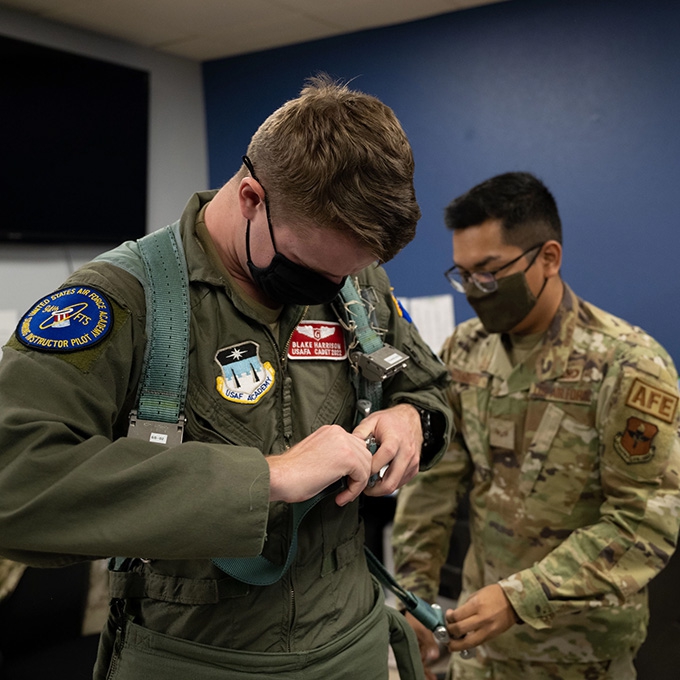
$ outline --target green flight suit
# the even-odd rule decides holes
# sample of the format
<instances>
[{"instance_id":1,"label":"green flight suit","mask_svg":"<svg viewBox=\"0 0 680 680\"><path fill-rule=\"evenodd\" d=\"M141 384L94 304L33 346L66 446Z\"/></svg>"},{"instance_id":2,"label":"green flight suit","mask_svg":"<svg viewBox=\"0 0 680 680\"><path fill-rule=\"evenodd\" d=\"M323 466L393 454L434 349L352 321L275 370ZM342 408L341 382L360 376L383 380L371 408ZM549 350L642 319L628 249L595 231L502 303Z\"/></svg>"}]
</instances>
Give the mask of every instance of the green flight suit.
<instances>
[{"instance_id":1,"label":"green flight suit","mask_svg":"<svg viewBox=\"0 0 680 680\"><path fill-rule=\"evenodd\" d=\"M83 266L63 286L88 296L92 290L111 303L112 317L105 339L78 351L36 350L10 338L0 366L0 553L12 559L43 566L109 556L137 557L129 574L112 573L113 611L101 645L97 676L170 678L161 661L137 672L132 651L172 649L169 653L185 678L213 678L225 654L297 656L308 659L342 640L348 652L342 657L359 667L387 669L387 618L365 562L358 501L340 509L331 497L322 500L306 517L299 528L297 557L289 571L275 585L254 587L230 578L211 563L211 557L250 557L262 553L273 562L282 564L291 538L290 505L269 502L269 470L264 455L278 455L326 423L353 429L356 400L348 358L301 358L290 348L291 339L301 326L333 327L338 320L330 306L286 307L279 314L241 296L220 261L202 220L201 209L215 194L208 192L194 195L181 218L181 232L190 280L191 334L184 443L174 447L125 437L139 382L146 342L144 293L139 281L126 272L101 260ZM359 286L374 294L376 327L386 330L384 340L410 355L408 367L384 383L384 406L408 401L443 415L448 433L451 419L445 395L448 373L394 304L388 279L381 268L370 268L359 275ZM249 350L257 388L247 392L229 371L229 360ZM351 677L335 670L318 677ZM439 450L421 465L430 465L442 454ZM360 628L368 619L373 622L369 634Z\"/></svg>"},{"instance_id":2,"label":"green flight suit","mask_svg":"<svg viewBox=\"0 0 680 680\"><path fill-rule=\"evenodd\" d=\"M645 638L648 615L646 584L664 567L675 549L680 512L677 372L667 352L645 332L578 299L567 286L553 323L533 351L513 367L501 334L488 334L476 318L459 325L442 353L454 380L450 393L457 434L439 465L417 477L400 492L394 530L398 581L429 601L435 597L459 498L469 486L471 547L464 561L462 601L484 585L499 583L524 624L517 625L484 645L477 655L499 663L590 664L602 670L621 655L632 657ZM453 654L454 673L460 668L467 665ZM602 678L595 669L586 677ZM524 668L522 677L534 677Z\"/></svg>"}]
</instances>

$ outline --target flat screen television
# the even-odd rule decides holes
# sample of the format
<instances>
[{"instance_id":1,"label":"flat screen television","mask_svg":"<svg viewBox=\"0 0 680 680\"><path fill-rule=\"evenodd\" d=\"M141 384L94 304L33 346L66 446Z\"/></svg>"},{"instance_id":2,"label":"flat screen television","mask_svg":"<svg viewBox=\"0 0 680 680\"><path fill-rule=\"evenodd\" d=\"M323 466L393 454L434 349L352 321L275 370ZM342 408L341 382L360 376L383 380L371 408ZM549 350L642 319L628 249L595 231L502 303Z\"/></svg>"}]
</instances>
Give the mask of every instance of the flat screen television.
<instances>
[{"instance_id":1,"label":"flat screen television","mask_svg":"<svg viewBox=\"0 0 680 680\"><path fill-rule=\"evenodd\" d=\"M7 37L0 35L0 241L24 243L115 243L144 236L146 224L149 106L149 72Z\"/></svg>"}]
</instances>

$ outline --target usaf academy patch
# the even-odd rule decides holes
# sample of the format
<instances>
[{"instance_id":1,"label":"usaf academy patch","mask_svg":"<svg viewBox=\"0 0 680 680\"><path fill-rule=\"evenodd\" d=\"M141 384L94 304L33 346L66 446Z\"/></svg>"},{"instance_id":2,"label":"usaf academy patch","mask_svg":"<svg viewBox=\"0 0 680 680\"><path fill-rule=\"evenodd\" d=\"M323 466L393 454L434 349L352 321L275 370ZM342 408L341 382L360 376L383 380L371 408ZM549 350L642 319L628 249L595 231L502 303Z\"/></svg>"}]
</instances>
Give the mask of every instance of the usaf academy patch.
<instances>
[{"instance_id":1,"label":"usaf academy patch","mask_svg":"<svg viewBox=\"0 0 680 680\"><path fill-rule=\"evenodd\" d=\"M113 316L110 303L102 292L90 287L73 287L59 290L40 300L27 312L18 325L16 332L17 337L21 343L32 349L50 352L71 352L88 348L102 341L109 333L113 324Z\"/></svg>"},{"instance_id":2,"label":"usaf academy patch","mask_svg":"<svg viewBox=\"0 0 680 680\"><path fill-rule=\"evenodd\" d=\"M253 341L246 341L217 351L215 360L221 368L221 375L216 378L216 387L221 396L230 401L246 404L253 404L258 402L270 389L274 383L275 371L269 362L262 363L259 356L259 344Z\"/></svg>"}]
</instances>

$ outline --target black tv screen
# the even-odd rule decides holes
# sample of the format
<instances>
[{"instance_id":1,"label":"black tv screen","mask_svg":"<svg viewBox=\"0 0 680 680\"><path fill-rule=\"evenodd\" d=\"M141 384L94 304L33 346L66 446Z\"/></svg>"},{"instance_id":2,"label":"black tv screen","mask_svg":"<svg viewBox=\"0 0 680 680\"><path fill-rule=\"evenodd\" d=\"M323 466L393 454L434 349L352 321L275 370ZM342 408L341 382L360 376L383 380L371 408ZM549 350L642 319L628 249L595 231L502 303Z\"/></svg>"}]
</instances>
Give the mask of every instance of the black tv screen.
<instances>
[{"instance_id":1,"label":"black tv screen","mask_svg":"<svg viewBox=\"0 0 680 680\"><path fill-rule=\"evenodd\" d=\"M146 223L149 105L149 72L5 37L0 35L0 241L44 243L115 243L144 236Z\"/></svg>"}]
</instances>

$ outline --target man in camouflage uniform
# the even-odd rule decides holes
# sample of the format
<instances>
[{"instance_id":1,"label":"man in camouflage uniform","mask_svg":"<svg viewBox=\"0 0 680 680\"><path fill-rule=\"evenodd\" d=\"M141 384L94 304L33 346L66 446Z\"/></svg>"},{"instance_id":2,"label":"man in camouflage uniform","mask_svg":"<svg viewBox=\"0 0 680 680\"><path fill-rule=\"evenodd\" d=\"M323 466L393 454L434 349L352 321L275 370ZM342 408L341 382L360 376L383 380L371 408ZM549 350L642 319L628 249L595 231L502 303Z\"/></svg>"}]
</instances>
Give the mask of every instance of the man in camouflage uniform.
<instances>
[{"instance_id":1,"label":"man in camouflage uniform","mask_svg":"<svg viewBox=\"0 0 680 680\"><path fill-rule=\"evenodd\" d=\"M448 678L627 680L635 677L633 659L646 634L648 615L646 584L667 564L675 548L680 510L677 372L667 352L645 332L579 299L560 278L561 226L554 198L541 182L528 173L509 173L489 179L455 200L446 210L446 225L453 230L454 267L446 274L456 289L465 294L480 318L461 323L444 346L443 357L455 379L450 394L457 432L442 462L400 492L394 531L396 566L401 583L432 602L437 594L440 569L445 560L458 502L469 487L471 546L464 563L462 591L458 608L447 612L450 652L473 651L452 655ZM415 621L424 660L437 654L431 636Z\"/></svg>"}]
</instances>

